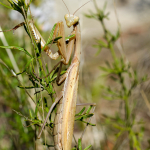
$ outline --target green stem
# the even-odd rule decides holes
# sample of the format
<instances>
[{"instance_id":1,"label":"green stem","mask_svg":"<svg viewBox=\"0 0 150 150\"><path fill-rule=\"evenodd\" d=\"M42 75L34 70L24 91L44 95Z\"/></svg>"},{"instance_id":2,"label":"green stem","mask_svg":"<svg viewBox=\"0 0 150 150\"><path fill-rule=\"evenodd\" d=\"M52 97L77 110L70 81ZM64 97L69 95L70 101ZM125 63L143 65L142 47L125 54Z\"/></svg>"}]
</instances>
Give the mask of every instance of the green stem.
<instances>
[{"instance_id":1,"label":"green stem","mask_svg":"<svg viewBox=\"0 0 150 150\"><path fill-rule=\"evenodd\" d=\"M109 39L109 35L108 37L109 33L108 35L108 30L107 30L103 20L101 22L103 30L104 30L104 37L108 43L108 47L110 50L113 58L115 62L115 64L118 64L118 62L114 49L113 44Z\"/></svg>"},{"instance_id":2,"label":"green stem","mask_svg":"<svg viewBox=\"0 0 150 150\"><path fill-rule=\"evenodd\" d=\"M108 32L105 25L103 20L101 20L101 24L104 31L104 37L107 41L108 43L109 41Z\"/></svg>"},{"instance_id":3,"label":"green stem","mask_svg":"<svg viewBox=\"0 0 150 150\"><path fill-rule=\"evenodd\" d=\"M114 50L113 43L109 42L108 46L111 52L111 54L114 60L116 65L118 64L118 61Z\"/></svg>"},{"instance_id":4,"label":"green stem","mask_svg":"<svg viewBox=\"0 0 150 150\"><path fill-rule=\"evenodd\" d=\"M134 150L133 144L133 140L129 137L129 142L130 150ZM129 135L129 132L128 133Z\"/></svg>"}]
</instances>

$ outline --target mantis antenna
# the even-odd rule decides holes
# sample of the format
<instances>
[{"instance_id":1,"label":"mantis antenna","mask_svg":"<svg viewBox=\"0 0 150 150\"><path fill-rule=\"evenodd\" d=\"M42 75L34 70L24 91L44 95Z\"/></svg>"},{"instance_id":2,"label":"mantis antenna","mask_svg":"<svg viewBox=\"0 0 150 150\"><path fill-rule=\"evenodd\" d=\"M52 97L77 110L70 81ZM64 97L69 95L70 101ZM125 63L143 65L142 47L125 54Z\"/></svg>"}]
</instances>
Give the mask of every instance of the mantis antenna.
<instances>
[{"instance_id":1,"label":"mantis antenna","mask_svg":"<svg viewBox=\"0 0 150 150\"><path fill-rule=\"evenodd\" d=\"M69 13L70 16L70 12L65 2L63 1L65 0L62 0L66 7Z\"/></svg>"},{"instance_id":2,"label":"mantis antenna","mask_svg":"<svg viewBox=\"0 0 150 150\"><path fill-rule=\"evenodd\" d=\"M84 4L75 11L73 15L82 7L91 1L92 0L90 0Z\"/></svg>"}]
</instances>

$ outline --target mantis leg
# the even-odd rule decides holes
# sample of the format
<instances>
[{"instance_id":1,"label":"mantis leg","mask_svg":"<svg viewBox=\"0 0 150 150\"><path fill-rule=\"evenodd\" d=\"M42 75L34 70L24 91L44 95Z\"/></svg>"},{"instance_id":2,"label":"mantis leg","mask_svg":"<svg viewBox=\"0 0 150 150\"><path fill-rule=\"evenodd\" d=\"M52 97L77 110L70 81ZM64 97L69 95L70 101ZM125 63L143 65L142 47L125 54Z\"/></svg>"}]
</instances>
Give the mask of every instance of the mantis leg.
<instances>
[{"instance_id":1,"label":"mantis leg","mask_svg":"<svg viewBox=\"0 0 150 150\"><path fill-rule=\"evenodd\" d=\"M29 22L29 27L33 35L36 42L42 41L41 42L41 48L43 48L46 43L45 41L37 29L33 24L32 22ZM60 55L59 52L57 52L53 54L50 48L48 47L50 46L46 46L44 50L48 56L52 59L56 60L59 56ZM57 29L58 24L56 27Z\"/></svg>"},{"instance_id":2,"label":"mantis leg","mask_svg":"<svg viewBox=\"0 0 150 150\"><path fill-rule=\"evenodd\" d=\"M62 67L62 63L65 64L66 66L69 62L74 46L75 38L73 38L69 39L69 43L67 44L66 45L65 36L64 26L63 22L58 22L56 27L55 32L59 34L57 35L62 37L62 38L58 40L57 45L59 50L59 54L60 53L62 57L61 62L62 62L60 65L56 81L57 83L57 85L61 85L67 76L67 74L66 73L60 77L60 75ZM75 34L75 32L73 29L73 33L72 31L71 35Z\"/></svg>"},{"instance_id":3,"label":"mantis leg","mask_svg":"<svg viewBox=\"0 0 150 150\"><path fill-rule=\"evenodd\" d=\"M57 32L58 30L58 36L61 36L62 38L58 40L57 44L59 51L60 55L62 56L62 60L61 60L65 66L66 65L70 62L69 61L74 47L75 38L74 37L70 39L69 38L69 42L70 43L66 44L65 37L64 25L63 22L58 22L56 29ZM72 31L71 35L75 34L75 32L73 29L73 33Z\"/></svg>"},{"instance_id":4,"label":"mantis leg","mask_svg":"<svg viewBox=\"0 0 150 150\"><path fill-rule=\"evenodd\" d=\"M44 50L46 53L50 58L55 60L56 59L61 55L63 64L67 65L70 59L72 51L74 47L75 38L74 37L70 39L69 38L69 43L67 44L66 45L65 36L64 26L63 22L58 22L55 29L54 33L54 37L52 38L56 38L56 34L57 36L61 36L62 38L58 40L57 45L59 50L57 50L59 51L53 54L49 47L50 46L46 46ZM35 40L37 42L41 40L41 48L43 48L46 43L37 29L33 24L32 22L29 22L29 26L31 30ZM72 31L71 35L75 34L75 32L73 29L73 33Z\"/></svg>"},{"instance_id":5,"label":"mantis leg","mask_svg":"<svg viewBox=\"0 0 150 150\"><path fill-rule=\"evenodd\" d=\"M56 82L58 86L62 84L66 78L67 77L67 73L66 73L61 76L60 75L62 67L62 63L61 61L60 65L57 77Z\"/></svg>"}]
</instances>

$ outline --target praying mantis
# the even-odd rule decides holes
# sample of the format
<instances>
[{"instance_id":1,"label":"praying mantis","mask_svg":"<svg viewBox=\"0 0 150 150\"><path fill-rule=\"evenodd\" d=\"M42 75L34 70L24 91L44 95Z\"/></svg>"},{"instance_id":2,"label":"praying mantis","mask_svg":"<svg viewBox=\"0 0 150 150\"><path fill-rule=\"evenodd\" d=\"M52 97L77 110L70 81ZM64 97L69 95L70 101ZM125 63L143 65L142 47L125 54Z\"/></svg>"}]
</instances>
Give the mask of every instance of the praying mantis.
<instances>
[{"instance_id":1,"label":"praying mantis","mask_svg":"<svg viewBox=\"0 0 150 150\"><path fill-rule=\"evenodd\" d=\"M58 34L62 35L62 39L58 42L59 51L61 55L63 64L68 64L74 45L74 41L75 43L75 50L73 58L71 62L71 64L64 75L58 80L58 84L60 84L65 80L64 86L63 89L55 100L48 113L43 125L40 133L39 138L44 127L51 112L58 101L59 101L58 107L54 123L54 133L53 131L54 137L54 145L56 150L70 150L72 141L74 124L74 119L76 108L77 90L78 86L79 72L79 60L81 48L81 36L79 24L79 18L73 15L67 14L65 17L66 23L68 27L72 26L73 25L74 30L73 28L72 34L75 34L75 38L72 39L68 44L67 51L69 55L66 54L66 48L64 36L64 27L63 22L59 22L58 24L60 29L60 33Z\"/></svg>"},{"instance_id":2,"label":"praying mantis","mask_svg":"<svg viewBox=\"0 0 150 150\"><path fill-rule=\"evenodd\" d=\"M71 150L72 139L73 135L74 121L76 109L77 93L78 88L79 72L80 57L81 49L81 35L79 21L79 17L78 17L74 15L75 13L72 15L70 13L65 15L66 24L69 28L73 25L73 30L70 35L76 35L70 39L69 40L67 46L66 43L65 38L64 25L62 21L58 22L56 26L54 36L57 34L57 35L63 37L57 41L58 52L57 52L53 54L51 50L47 45L44 49L44 50L48 56L52 59L56 60L59 56L61 56L60 67L58 72L58 76L56 80L57 84L59 85L63 83L64 82L63 88L62 90L57 96L49 111L43 124L40 132L38 136L39 139L48 119L54 107L57 105L57 110L56 115L54 121L54 129L53 133L54 137L54 146L56 150ZM29 26L30 30L33 35L35 41L38 42L40 41L41 48L43 48L44 47L46 43L32 22L29 22ZM74 48L74 54L72 59L71 64L67 70L66 73L61 76L60 75L62 64L67 65L69 62L73 50ZM84 4L84 5L91 1L91 0Z\"/></svg>"},{"instance_id":3,"label":"praying mantis","mask_svg":"<svg viewBox=\"0 0 150 150\"><path fill-rule=\"evenodd\" d=\"M73 58L71 62L71 64L64 75L59 79L58 84L60 84L65 80L64 86L62 91L60 93L51 107L48 113L44 123L42 127L42 129L39 135L40 136L43 129L51 112L53 108L59 100L59 102L58 107L54 123L54 133L53 131L54 137L54 141L55 149L58 150L70 150L72 141L74 124L74 119L76 108L77 90L78 86L79 72L79 60L81 49L81 36L79 24L79 18L73 15L67 14L65 17L66 23L69 28L73 25L74 30L73 28L72 34L75 34L75 38L74 38L70 41L69 41L67 49L68 54L66 54L66 46L64 36L64 27L63 22L59 22L58 24L60 29L60 33L58 34L62 35L62 39L58 42L59 51L61 55L63 64L68 64L71 54L72 51L75 43L75 50Z\"/></svg>"}]
</instances>

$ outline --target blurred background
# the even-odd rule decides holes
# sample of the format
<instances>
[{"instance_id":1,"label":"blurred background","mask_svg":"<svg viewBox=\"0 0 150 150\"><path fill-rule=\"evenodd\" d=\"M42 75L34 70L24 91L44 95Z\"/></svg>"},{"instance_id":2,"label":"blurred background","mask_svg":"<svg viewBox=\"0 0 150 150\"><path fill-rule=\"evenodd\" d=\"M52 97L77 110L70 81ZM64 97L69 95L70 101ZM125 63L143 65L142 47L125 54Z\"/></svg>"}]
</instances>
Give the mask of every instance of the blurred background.
<instances>
[{"instance_id":1,"label":"blurred background","mask_svg":"<svg viewBox=\"0 0 150 150\"><path fill-rule=\"evenodd\" d=\"M76 12L76 15L80 17L80 22L82 41L82 49L80 69L80 74L78 94L78 103L96 103L96 108L93 116L91 122L97 125L93 127L89 126L84 134L82 142L84 147L92 143L92 150L107 150L120 149L133 150L137 149L146 150L150 150L150 140L149 136L150 132L150 103L149 85L150 53L150 0L116 0L112 1L108 0L96 0L97 6L98 8L103 9L106 2L107 4L105 12L109 12L108 19L104 20L105 25L110 32L115 35L119 27L120 31L120 36L114 44L115 53L118 58L124 58L124 64L130 64L130 70L137 71L137 80L147 75L147 80L139 83L132 90L129 100L133 109L134 121L140 123L131 127L136 132L135 137L126 132L118 134L122 125L117 119L116 114L120 114L124 120L123 103L121 99L113 98L115 99L108 100L103 97L105 93L103 86L119 89L118 83L111 80L108 76L104 75L104 70L100 69L101 66L106 66L106 62L112 63L113 61L110 51L107 48L103 49L98 48L96 41L102 39L104 42L104 32L100 21L93 18L87 18L84 14L90 14L90 11L96 13L96 9L92 1L87 4ZM34 108L34 105L23 89L18 88L19 83L12 75L8 68L3 63L0 66L0 145L0 150L11 150L36 149L40 150L47 149L46 146L42 146L41 140L37 141L34 140L35 133L34 132L33 127L25 127L27 125L23 117L21 117L12 110L16 110L25 116L29 116L29 108ZM30 8L35 25L40 31L45 40L48 38L50 31L55 23L62 20L64 23L64 15L69 12L61 0L33 0ZM0 35L0 46L7 45L24 47L31 52L31 42L23 27L21 27L14 32L8 32L4 33L5 36ZM0 58L8 67L16 72L22 72L28 59L24 54L19 51L14 51L2 49L0 47ZM23 17L17 12L0 5L0 25L3 30L7 30L12 28L23 21ZM73 13L81 6L87 2L87 0L64 0L70 12ZM84 125L75 123L75 137L78 139L81 135L85 126ZM44 59L49 65L49 70L55 62L50 60L43 52ZM73 30L65 26L66 36ZM125 81L127 87L130 87L130 78ZM129 146L130 137L131 137L135 146ZM27 77L24 79L20 76L19 78L20 82L25 82ZM4 4L9 5L6 0L0 0ZM29 90L30 94L34 97L34 92ZM114 122L118 124L118 128L113 126ZM145 98L141 95L141 91L144 91ZM140 143L136 143L136 138L140 139ZM77 107L77 111L81 110ZM47 141L51 144L50 140Z\"/></svg>"}]
</instances>

